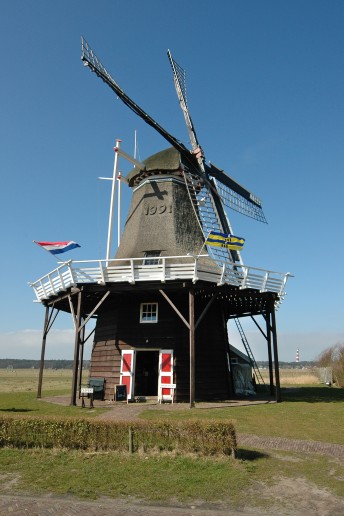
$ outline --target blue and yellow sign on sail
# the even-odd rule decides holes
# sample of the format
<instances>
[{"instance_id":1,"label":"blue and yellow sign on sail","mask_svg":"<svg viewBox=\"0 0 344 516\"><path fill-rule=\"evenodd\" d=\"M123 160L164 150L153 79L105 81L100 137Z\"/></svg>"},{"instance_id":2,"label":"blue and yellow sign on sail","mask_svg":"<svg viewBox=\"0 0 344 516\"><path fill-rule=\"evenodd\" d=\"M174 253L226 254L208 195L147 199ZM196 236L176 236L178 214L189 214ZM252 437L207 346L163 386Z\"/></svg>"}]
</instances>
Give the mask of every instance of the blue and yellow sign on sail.
<instances>
[{"instance_id":1,"label":"blue and yellow sign on sail","mask_svg":"<svg viewBox=\"0 0 344 516\"><path fill-rule=\"evenodd\" d=\"M210 231L210 232L205 242L206 245L213 246L235 250L240 251L243 247L245 240L244 238L238 237L233 235L220 233L221 232Z\"/></svg>"}]
</instances>

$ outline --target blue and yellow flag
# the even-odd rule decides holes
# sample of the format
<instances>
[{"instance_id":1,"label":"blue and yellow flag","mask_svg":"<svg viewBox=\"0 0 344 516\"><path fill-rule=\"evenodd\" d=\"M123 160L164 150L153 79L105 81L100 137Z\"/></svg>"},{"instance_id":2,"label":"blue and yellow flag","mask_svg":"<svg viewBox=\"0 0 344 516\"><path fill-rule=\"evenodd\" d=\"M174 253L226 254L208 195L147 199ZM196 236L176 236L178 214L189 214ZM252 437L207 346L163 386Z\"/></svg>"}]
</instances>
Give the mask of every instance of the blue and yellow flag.
<instances>
[{"instance_id":1,"label":"blue and yellow flag","mask_svg":"<svg viewBox=\"0 0 344 516\"><path fill-rule=\"evenodd\" d=\"M245 239L233 235L220 233L221 232L210 231L210 232L205 242L206 245L214 246L219 247L240 251L243 247Z\"/></svg>"}]
</instances>

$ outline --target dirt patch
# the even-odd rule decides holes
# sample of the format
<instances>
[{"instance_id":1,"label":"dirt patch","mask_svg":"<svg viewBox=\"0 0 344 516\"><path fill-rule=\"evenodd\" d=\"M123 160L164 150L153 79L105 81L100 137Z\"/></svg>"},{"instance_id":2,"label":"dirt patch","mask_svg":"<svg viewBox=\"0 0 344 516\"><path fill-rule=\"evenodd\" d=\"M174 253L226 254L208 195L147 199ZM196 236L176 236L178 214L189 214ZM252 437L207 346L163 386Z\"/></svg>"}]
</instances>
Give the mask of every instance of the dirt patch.
<instances>
[{"instance_id":1,"label":"dirt patch","mask_svg":"<svg viewBox=\"0 0 344 516\"><path fill-rule=\"evenodd\" d=\"M325 489L321 489L303 478L287 478L283 477L278 479L273 485L267 485L260 483L250 492L250 496L256 496L258 491L260 500L263 504L265 500L269 507L269 509L266 514L278 513L280 515L311 515L324 516L336 514L344 514L344 499L335 496Z\"/></svg>"},{"instance_id":2,"label":"dirt patch","mask_svg":"<svg viewBox=\"0 0 344 516\"><path fill-rule=\"evenodd\" d=\"M15 488L18 483L20 478L19 475L15 474L0 474L0 481L1 491L4 492L10 491Z\"/></svg>"}]
</instances>

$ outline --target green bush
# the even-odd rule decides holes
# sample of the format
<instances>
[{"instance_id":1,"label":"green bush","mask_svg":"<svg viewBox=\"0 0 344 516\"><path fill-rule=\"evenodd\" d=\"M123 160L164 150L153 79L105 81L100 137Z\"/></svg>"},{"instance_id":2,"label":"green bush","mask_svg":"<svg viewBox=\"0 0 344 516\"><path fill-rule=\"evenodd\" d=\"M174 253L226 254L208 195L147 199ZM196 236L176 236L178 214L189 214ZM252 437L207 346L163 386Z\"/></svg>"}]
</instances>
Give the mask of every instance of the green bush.
<instances>
[{"instance_id":1,"label":"green bush","mask_svg":"<svg viewBox=\"0 0 344 516\"><path fill-rule=\"evenodd\" d=\"M333 379L338 387L344 387L344 343L337 343L337 344L324 350L318 358L318 367L332 367Z\"/></svg>"},{"instance_id":2,"label":"green bush","mask_svg":"<svg viewBox=\"0 0 344 516\"><path fill-rule=\"evenodd\" d=\"M20 448L60 448L90 450L105 450L128 451L130 442L133 451L173 451L187 453L197 453L203 455L213 455L217 454L228 455L234 454L236 449L236 439L235 430L231 421L159 421L111 422L72 418L46 417L30 417L24 416L16 417L0 416L0 447L6 446Z\"/></svg>"}]
</instances>

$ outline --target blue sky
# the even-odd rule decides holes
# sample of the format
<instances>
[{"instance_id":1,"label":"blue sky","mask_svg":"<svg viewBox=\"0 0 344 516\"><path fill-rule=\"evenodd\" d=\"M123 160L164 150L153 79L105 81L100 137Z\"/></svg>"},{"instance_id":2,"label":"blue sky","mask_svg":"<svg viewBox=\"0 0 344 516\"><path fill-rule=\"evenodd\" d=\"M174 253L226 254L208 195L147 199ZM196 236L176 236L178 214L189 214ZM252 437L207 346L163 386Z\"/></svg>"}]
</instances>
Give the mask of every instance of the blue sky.
<instances>
[{"instance_id":1,"label":"blue sky","mask_svg":"<svg viewBox=\"0 0 344 516\"><path fill-rule=\"evenodd\" d=\"M230 217L235 233L246 238L243 260L250 265L295 274L286 287L288 293L277 315L280 360L293 361L298 347L301 361L313 359L325 348L344 341L343 312L343 183L344 89L343 38L344 1L295 0L181 1L166 2L155 0L45 1L2 0L0 8L1 79L0 84L0 167L2 180L0 221L3 246L1 257L2 285L0 331L0 358L39 358L44 309L33 301L33 293L27 284L55 268L56 260L33 244L32 240L76 240L82 247L67 256L76 260L105 258L108 211L110 193L109 182L101 182L96 177L112 175L114 139L122 138L122 149L133 154L135 129L138 136L140 160L166 147L165 141L129 111L101 81L81 65L80 35L85 37L108 70L130 96L171 133L188 145L188 136L174 90L167 49L187 71L189 109L207 159L222 168L262 199L268 226L231 213ZM60 314L48 338L46 358L73 358L73 333L70 315ZM254 325L243 324L257 359L266 359L265 346ZM123 212L128 206L130 191L124 193ZM234 345L240 341L232 328L229 335ZM122 172L131 168L123 161Z\"/></svg>"}]
</instances>

